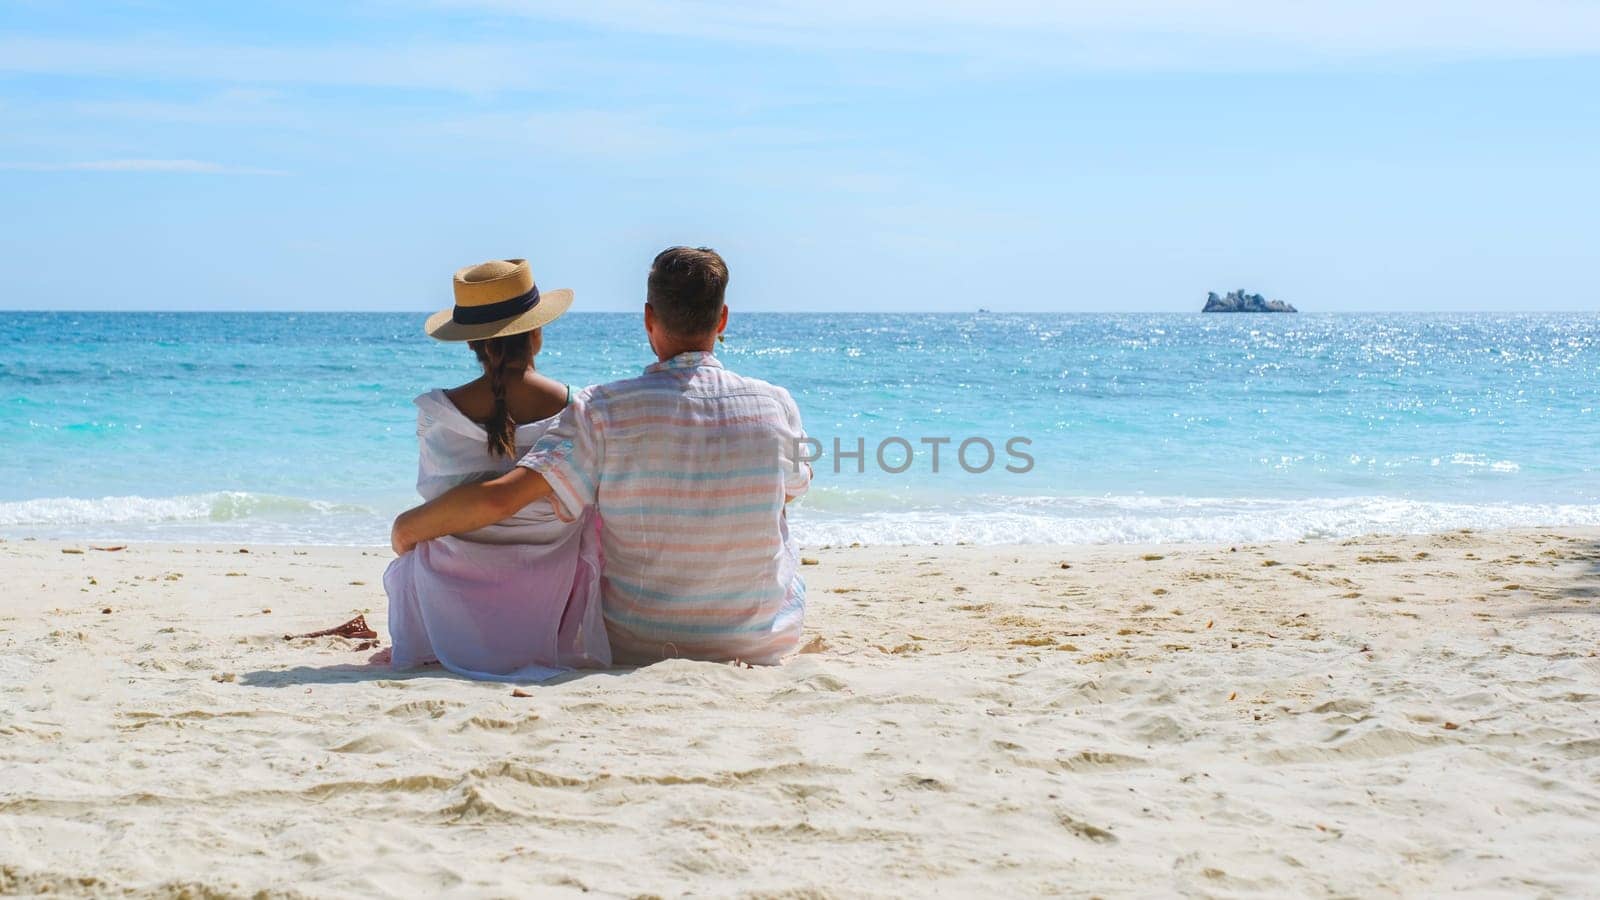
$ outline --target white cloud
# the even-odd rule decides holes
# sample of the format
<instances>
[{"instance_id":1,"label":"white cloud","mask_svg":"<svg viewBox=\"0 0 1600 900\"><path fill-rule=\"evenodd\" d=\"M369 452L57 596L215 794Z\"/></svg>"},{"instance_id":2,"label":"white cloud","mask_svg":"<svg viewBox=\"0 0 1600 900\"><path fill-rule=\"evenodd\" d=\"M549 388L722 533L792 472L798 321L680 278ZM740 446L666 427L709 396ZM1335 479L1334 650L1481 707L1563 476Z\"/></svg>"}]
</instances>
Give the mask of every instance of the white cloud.
<instances>
[{"instance_id":1,"label":"white cloud","mask_svg":"<svg viewBox=\"0 0 1600 900\"><path fill-rule=\"evenodd\" d=\"M275 91L236 89L223 91L193 99L167 100L145 99L102 99L71 102L67 108L74 118L120 120L168 124L231 125L257 126L261 125L290 126L304 121L305 115L297 111L290 99ZM59 116L62 107L59 101L48 105L38 104L33 111Z\"/></svg>"},{"instance_id":2,"label":"white cloud","mask_svg":"<svg viewBox=\"0 0 1600 900\"><path fill-rule=\"evenodd\" d=\"M1251 66L1279 67L1373 56L1417 56L1430 60L1600 53L1600 4L1586 0L1322 0L854 0L679 0L665 3L634 0L439 0L446 7L466 7L637 33L782 45L795 48L880 49L998 59L1017 51L1035 62L1095 68ZM1246 53L1243 59L1217 58L1217 51Z\"/></svg>"},{"instance_id":3,"label":"white cloud","mask_svg":"<svg viewBox=\"0 0 1600 900\"><path fill-rule=\"evenodd\" d=\"M211 175L253 175L276 176L288 174L282 171L260 168L233 166L204 161L184 159L114 159L92 161L56 163L0 162L0 169L18 171L47 172L116 172L202 174Z\"/></svg>"},{"instance_id":4,"label":"white cloud","mask_svg":"<svg viewBox=\"0 0 1600 900\"><path fill-rule=\"evenodd\" d=\"M745 80L770 77L762 65L711 59L682 40L779 48L800 55L851 56L852 65L819 67L808 76L816 83L895 81L901 69L882 53L950 63L967 74L1029 70L1148 71L1278 70L1353 63L1371 59L1429 62L1600 54L1600 1L1579 0L1096 0L671 0L416 0L420 6L500 17L486 40L442 41L433 38L272 46L135 33L112 38L0 36L0 72L199 82L221 85L317 85L433 90L477 95L508 91L636 95L702 71L722 90L736 93ZM618 35L659 37L665 40L619 45ZM551 22L565 24L563 39L549 37ZM416 25L444 27L424 13Z\"/></svg>"},{"instance_id":5,"label":"white cloud","mask_svg":"<svg viewBox=\"0 0 1600 900\"><path fill-rule=\"evenodd\" d=\"M160 39L134 34L121 38L0 37L0 72L242 84L321 85L436 90L463 93L489 93L505 90L548 90L578 87L603 81L661 75L637 63L599 60L568 45L535 42L465 43L415 42L370 46L358 44L307 46L272 46Z\"/></svg>"}]
</instances>

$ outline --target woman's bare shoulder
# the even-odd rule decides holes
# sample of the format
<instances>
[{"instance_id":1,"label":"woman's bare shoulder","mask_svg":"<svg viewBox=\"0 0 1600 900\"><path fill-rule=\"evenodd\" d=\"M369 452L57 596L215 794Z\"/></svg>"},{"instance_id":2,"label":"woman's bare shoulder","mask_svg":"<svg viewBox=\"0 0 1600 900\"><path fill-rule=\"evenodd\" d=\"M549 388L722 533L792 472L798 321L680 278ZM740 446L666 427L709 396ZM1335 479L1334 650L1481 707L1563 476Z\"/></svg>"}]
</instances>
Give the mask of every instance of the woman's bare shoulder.
<instances>
[{"instance_id":1,"label":"woman's bare shoulder","mask_svg":"<svg viewBox=\"0 0 1600 900\"><path fill-rule=\"evenodd\" d=\"M558 414L566 406L566 385L545 376L536 374L526 379L515 381L507 385L506 399L514 420L520 422L533 422ZM455 388L445 390L445 395L462 414L481 424L493 413L494 397L486 378L480 378Z\"/></svg>"},{"instance_id":2,"label":"woman's bare shoulder","mask_svg":"<svg viewBox=\"0 0 1600 900\"><path fill-rule=\"evenodd\" d=\"M519 385L521 389L518 396L512 398L513 412L518 421L529 422L541 420L559 414L566 405L568 392L565 384L542 374L534 373Z\"/></svg>"},{"instance_id":3,"label":"woman's bare shoulder","mask_svg":"<svg viewBox=\"0 0 1600 900\"><path fill-rule=\"evenodd\" d=\"M485 379L480 378L453 388L443 390L444 395L461 413L469 418L480 422L488 418L493 409L493 397Z\"/></svg>"}]
</instances>

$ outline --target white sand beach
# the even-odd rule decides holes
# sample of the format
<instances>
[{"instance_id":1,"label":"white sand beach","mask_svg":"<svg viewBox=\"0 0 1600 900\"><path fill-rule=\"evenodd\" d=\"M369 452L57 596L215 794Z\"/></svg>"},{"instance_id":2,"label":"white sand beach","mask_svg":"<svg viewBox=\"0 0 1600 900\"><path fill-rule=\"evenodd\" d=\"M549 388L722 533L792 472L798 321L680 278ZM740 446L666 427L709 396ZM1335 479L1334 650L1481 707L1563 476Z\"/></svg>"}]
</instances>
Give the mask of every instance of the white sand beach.
<instances>
[{"instance_id":1,"label":"white sand beach","mask_svg":"<svg viewBox=\"0 0 1600 900\"><path fill-rule=\"evenodd\" d=\"M1593 893L1600 860L1600 531L1464 533L1259 546L810 549L807 651L775 669L681 661L518 689L432 673L390 673L345 638L283 640L363 613L383 633L385 550L133 544L120 551L29 540L0 546L0 893L105 896L579 896L901 896L918 893L1260 896L1469 892L1538 895Z\"/></svg>"}]
</instances>

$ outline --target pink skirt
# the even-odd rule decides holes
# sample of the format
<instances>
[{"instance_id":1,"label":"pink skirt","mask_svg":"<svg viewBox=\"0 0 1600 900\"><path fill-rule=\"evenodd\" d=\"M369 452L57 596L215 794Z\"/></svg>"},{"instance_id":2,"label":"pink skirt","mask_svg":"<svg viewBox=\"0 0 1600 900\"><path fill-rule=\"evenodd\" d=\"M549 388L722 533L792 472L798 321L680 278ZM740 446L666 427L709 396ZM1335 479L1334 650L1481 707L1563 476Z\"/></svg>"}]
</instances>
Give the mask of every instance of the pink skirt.
<instances>
[{"instance_id":1,"label":"pink skirt","mask_svg":"<svg viewBox=\"0 0 1600 900\"><path fill-rule=\"evenodd\" d=\"M605 668L612 660L601 611L599 542L594 517L586 515L553 544L483 544L447 537L426 542L390 563L383 580L389 598L388 617L393 667L405 670L435 662L464 677L505 681L539 681L579 668Z\"/></svg>"}]
</instances>

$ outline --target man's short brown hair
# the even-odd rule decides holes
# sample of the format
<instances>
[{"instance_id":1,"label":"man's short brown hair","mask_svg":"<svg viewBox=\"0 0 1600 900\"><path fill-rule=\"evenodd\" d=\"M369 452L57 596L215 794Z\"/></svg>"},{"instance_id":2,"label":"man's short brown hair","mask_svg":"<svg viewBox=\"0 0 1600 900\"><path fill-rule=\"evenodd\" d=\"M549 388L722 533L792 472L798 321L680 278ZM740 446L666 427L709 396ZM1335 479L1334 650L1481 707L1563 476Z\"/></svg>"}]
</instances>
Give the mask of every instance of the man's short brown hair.
<instances>
[{"instance_id":1,"label":"man's short brown hair","mask_svg":"<svg viewBox=\"0 0 1600 900\"><path fill-rule=\"evenodd\" d=\"M672 334L687 337L697 337L716 330L723 306L729 275L726 263L717 252L709 248L693 248L678 246L662 251L653 261L648 279L647 299L663 329Z\"/></svg>"}]
</instances>

